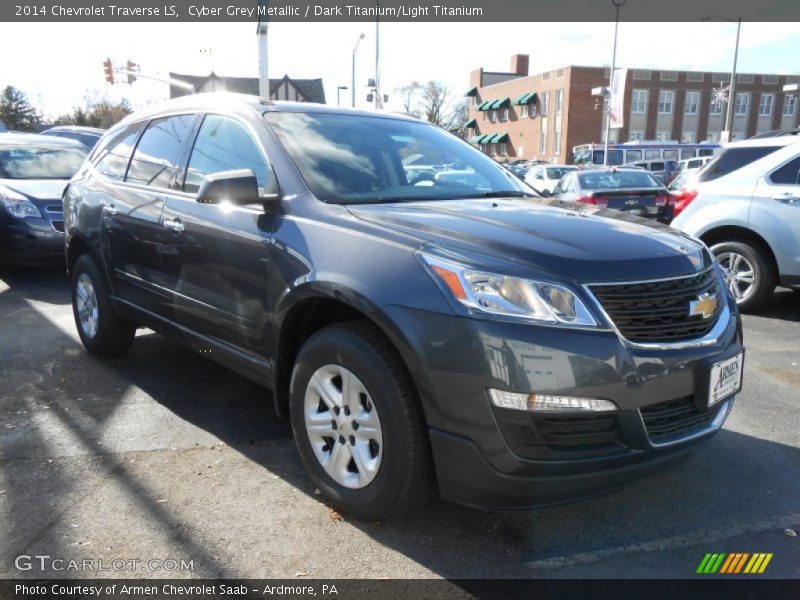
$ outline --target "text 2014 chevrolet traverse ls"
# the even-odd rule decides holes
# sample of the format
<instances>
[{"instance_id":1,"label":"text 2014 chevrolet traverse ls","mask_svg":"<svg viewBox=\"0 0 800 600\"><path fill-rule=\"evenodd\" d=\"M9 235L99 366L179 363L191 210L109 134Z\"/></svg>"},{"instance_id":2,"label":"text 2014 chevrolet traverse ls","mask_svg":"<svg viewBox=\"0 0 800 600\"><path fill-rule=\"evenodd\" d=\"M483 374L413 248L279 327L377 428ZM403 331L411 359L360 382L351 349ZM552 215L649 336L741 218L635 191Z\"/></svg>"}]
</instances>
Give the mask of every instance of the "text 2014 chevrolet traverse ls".
<instances>
[{"instance_id":1,"label":"text 2014 chevrolet traverse ls","mask_svg":"<svg viewBox=\"0 0 800 600\"><path fill-rule=\"evenodd\" d=\"M301 457L324 497L355 516L372 519L411 507L436 483L444 498L483 508L522 508L590 495L649 473L685 455L721 427L740 388L743 363L742 334L736 306L725 290L718 266L702 244L663 226L603 208L533 198L525 184L480 152L438 128L414 119L303 104L265 102L249 96L195 95L129 116L103 138L66 191L67 250L75 317L82 342L91 353L120 355L133 344L135 327L144 325L173 336L274 391L276 411L290 418ZM407 179L402 160L413 154L462 165L472 174L465 180Z\"/></svg>"}]
</instances>

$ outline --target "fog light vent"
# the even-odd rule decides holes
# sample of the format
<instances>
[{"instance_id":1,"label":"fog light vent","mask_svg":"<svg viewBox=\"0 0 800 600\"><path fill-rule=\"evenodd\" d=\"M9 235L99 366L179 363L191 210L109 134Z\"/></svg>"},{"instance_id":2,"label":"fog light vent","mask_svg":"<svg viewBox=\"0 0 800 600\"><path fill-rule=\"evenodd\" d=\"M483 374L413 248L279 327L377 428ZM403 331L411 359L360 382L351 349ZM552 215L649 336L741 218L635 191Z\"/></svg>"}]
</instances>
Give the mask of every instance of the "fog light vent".
<instances>
[{"instance_id":1,"label":"fog light vent","mask_svg":"<svg viewBox=\"0 0 800 600\"><path fill-rule=\"evenodd\" d=\"M490 389L488 391L493 404L500 408L538 412L548 412L546 413L584 411L601 412L616 411L617 407L613 402L603 399L537 394L526 394Z\"/></svg>"}]
</instances>

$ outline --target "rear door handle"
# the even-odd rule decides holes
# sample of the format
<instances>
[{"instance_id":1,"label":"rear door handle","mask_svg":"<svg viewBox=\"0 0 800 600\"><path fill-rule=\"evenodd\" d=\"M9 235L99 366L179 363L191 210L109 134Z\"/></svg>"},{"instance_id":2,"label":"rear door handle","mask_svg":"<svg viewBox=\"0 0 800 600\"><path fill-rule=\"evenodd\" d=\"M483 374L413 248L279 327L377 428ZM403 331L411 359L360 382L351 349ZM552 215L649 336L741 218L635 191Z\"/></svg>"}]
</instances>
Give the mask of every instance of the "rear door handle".
<instances>
[{"instance_id":1,"label":"rear door handle","mask_svg":"<svg viewBox=\"0 0 800 600\"><path fill-rule=\"evenodd\" d=\"M185 230L185 226L183 224L179 219L175 218L176 219L168 220L164 221L164 227L175 233L181 233Z\"/></svg>"}]
</instances>

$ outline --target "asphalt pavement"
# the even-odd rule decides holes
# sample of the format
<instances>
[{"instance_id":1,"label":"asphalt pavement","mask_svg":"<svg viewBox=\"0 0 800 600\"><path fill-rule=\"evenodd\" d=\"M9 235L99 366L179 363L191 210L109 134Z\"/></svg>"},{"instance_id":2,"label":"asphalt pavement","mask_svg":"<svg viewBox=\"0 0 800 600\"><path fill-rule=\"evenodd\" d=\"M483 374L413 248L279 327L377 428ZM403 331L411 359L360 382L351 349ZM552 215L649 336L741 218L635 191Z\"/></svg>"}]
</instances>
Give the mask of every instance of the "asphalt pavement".
<instances>
[{"instance_id":1,"label":"asphalt pavement","mask_svg":"<svg viewBox=\"0 0 800 600\"><path fill-rule=\"evenodd\" d=\"M485 513L436 500L415 514L383 523L360 523L338 514L315 494L294 447L289 424L275 415L269 392L160 335L142 329L129 356L108 361L88 356L80 345L73 320L66 277L58 269L0 276L0 577L91 577L87 565L105 577L356 578L600 577L691 578L706 552L770 552L775 555L762 577L800 578L800 523L800 294L781 289L764 313L745 317L745 385L722 432L682 464L599 498L530 512ZM28 567L18 556L50 556Z\"/></svg>"}]
</instances>

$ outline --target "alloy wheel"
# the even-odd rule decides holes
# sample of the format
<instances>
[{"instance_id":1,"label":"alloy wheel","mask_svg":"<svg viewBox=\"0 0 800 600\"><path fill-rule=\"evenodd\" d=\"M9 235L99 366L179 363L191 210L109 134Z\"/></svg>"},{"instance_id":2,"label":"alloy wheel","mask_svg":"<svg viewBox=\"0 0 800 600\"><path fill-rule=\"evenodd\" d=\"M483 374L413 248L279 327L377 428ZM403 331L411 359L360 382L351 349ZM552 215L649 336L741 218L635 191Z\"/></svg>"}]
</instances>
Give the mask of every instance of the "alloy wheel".
<instances>
[{"instance_id":1,"label":"alloy wheel","mask_svg":"<svg viewBox=\"0 0 800 600\"><path fill-rule=\"evenodd\" d=\"M85 336L90 339L94 338L97 333L99 322L99 316L97 296L91 278L83 272L78 278L76 286L76 303L77 311L81 328Z\"/></svg>"},{"instance_id":2,"label":"alloy wheel","mask_svg":"<svg viewBox=\"0 0 800 600\"><path fill-rule=\"evenodd\" d=\"M744 300L753 292L755 281L755 271L753 266L747 258L741 254L734 252L724 252L717 256L720 265L723 271L726 285L738 303Z\"/></svg>"}]
</instances>

